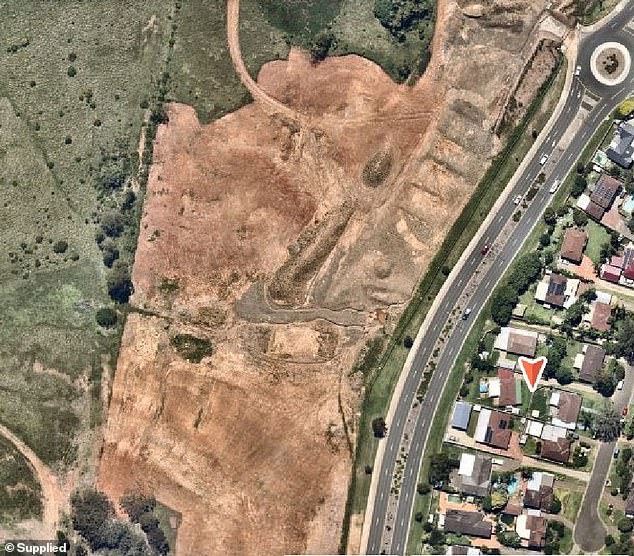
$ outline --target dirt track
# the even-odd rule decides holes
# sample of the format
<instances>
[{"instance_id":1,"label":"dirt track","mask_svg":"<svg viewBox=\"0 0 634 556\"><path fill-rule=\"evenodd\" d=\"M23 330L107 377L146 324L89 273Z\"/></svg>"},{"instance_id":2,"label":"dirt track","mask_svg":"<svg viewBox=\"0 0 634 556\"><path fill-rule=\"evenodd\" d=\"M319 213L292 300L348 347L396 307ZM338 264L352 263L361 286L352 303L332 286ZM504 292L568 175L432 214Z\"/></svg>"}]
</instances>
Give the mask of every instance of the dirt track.
<instances>
[{"instance_id":1,"label":"dirt track","mask_svg":"<svg viewBox=\"0 0 634 556\"><path fill-rule=\"evenodd\" d=\"M35 473L36 478L42 487L43 507L42 523L46 532L51 539L55 537L56 527L60 511L66 507L66 498L62 492L57 479L51 471L38 457L29 447L4 426L0 424L0 434L13 444L29 463Z\"/></svg>"}]
</instances>

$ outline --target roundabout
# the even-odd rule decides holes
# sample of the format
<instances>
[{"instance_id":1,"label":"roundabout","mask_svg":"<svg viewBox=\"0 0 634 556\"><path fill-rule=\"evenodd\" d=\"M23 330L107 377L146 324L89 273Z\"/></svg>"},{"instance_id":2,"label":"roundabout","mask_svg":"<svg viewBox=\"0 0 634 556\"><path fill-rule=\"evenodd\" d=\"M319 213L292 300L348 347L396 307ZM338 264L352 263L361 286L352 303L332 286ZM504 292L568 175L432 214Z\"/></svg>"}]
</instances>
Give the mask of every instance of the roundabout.
<instances>
[{"instance_id":1,"label":"roundabout","mask_svg":"<svg viewBox=\"0 0 634 556\"><path fill-rule=\"evenodd\" d=\"M591 71L595 79L604 86L614 86L619 85L624 82L630 73L631 65L631 56L627 47L620 43L616 42L605 42L596 47L591 56L590 65Z\"/></svg>"}]
</instances>

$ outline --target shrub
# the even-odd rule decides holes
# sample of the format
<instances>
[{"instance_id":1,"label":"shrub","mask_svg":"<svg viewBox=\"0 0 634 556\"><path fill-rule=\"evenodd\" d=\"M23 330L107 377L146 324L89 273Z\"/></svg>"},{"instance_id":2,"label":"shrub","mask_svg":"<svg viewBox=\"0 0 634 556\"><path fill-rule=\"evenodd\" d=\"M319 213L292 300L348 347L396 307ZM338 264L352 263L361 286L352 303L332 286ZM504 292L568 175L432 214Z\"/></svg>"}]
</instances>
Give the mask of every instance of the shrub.
<instances>
[{"instance_id":1,"label":"shrub","mask_svg":"<svg viewBox=\"0 0 634 556\"><path fill-rule=\"evenodd\" d=\"M127 303L133 292L133 286L128 267L120 261L116 261L110 273L107 278L107 287L110 297L115 301L119 303Z\"/></svg>"},{"instance_id":2,"label":"shrub","mask_svg":"<svg viewBox=\"0 0 634 556\"><path fill-rule=\"evenodd\" d=\"M622 533L627 533L631 532L634 528L634 523L631 518L624 517L619 520L617 524L618 529Z\"/></svg>"},{"instance_id":3,"label":"shrub","mask_svg":"<svg viewBox=\"0 0 634 556\"><path fill-rule=\"evenodd\" d=\"M112 237L119 237L122 233L125 227L125 223L122 215L115 211L111 211L104 214L101 218L101 228L105 235Z\"/></svg>"},{"instance_id":4,"label":"shrub","mask_svg":"<svg viewBox=\"0 0 634 556\"><path fill-rule=\"evenodd\" d=\"M406 335L403 341L403 344L405 348L410 349L413 345L413 340L411 336L407 335Z\"/></svg>"},{"instance_id":5,"label":"shrub","mask_svg":"<svg viewBox=\"0 0 634 556\"><path fill-rule=\"evenodd\" d=\"M115 310L109 307L103 307L97 310L95 318L97 322L101 326L105 328L110 328L116 325L117 321L117 314Z\"/></svg>"},{"instance_id":6,"label":"shrub","mask_svg":"<svg viewBox=\"0 0 634 556\"><path fill-rule=\"evenodd\" d=\"M375 438L383 438L387 430L387 426L383 417L378 417L372 420L372 428Z\"/></svg>"},{"instance_id":7,"label":"shrub","mask_svg":"<svg viewBox=\"0 0 634 556\"><path fill-rule=\"evenodd\" d=\"M77 72L76 68L72 65L68 67L67 71L67 75L72 78L72 77L76 76Z\"/></svg>"},{"instance_id":8,"label":"shrub","mask_svg":"<svg viewBox=\"0 0 634 556\"><path fill-rule=\"evenodd\" d=\"M181 356L189 361L196 363L200 363L204 357L206 357L212 354L212 346L210 341L205 338L199 338L189 334L177 334L170 339L170 343Z\"/></svg>"},{"instance_id":9,"label":"shrub","mask_svg":"<svg viewBox=\"0 0 634 556\"><path fill-rule=\"evenodd\" d=\"M58 240L53 246L53 251L58 254L62 254L66 252L68 248L68 242L64 240Z\"/></svg>"},{"instance_id":10,"label":"shrub","mask_svg":"<svg viewBox=\"0 0 634 556\"><path fill-rule=\"evenodd\" d=\"M419 495L424 495L430 492L431 490L431 486L427 483L418 483L417 487L417 491Z\"/></svg>"}]
</instances>

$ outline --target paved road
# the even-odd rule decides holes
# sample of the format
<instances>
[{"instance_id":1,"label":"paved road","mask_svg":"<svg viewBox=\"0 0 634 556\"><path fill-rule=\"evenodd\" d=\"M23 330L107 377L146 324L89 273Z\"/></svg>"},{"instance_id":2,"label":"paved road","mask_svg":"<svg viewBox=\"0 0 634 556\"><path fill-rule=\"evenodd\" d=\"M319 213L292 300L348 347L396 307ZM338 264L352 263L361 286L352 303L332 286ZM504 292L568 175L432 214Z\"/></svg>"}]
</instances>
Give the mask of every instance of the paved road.
<instances>
[{"instance_id":1,"label":"paved road","mask_svg":"<svg viewBox=\"0 0 634 556\"><path fill-rule=\"evenodd\" d=\"M367 554L404 554L408 535L418 474L433 416L448 376L472 324L494 288L551 200L549 189L555 179L563 179L573 167L583 149L601 123L634 87L633 71L623 84L612 89L599 84L590 73L589 60L596 45L609 40L619 40L634 52L634 35L623 29L634 17L634 3L630 3L609 25L583 38L579 49L578 62L581 66L581 75L573 81L564 109L544 142L544 146L527 165L508 200L501 208L484 233L472 256L457 275L441 301L417 353L406 381L387 435L384 455L379 474L367 548ZM424 411L418 411L410 449L405 465L396 511L389 509L391 485L400 446L422 374L443 328L469 280L481 262L478 254L483 246L494 241L501 244L500 249L489 255L490 261L479 284L468 303L473 311L469 321L460 321L447 340L429 384L423 404ZM525 194L542 170L547 173L547 180L522 216L518 226L506 237L499 237L502 230L517 208L511 201L518 194ZM564 150L558 148L558 144L580 111L586 111L587 115ZM550 155L550 159L544 168L538 162L543 153ZM593 95L595 104L591 106L585 100L586 89Z\"/></svg>"},{"instance_id":2,"label":"paved road","mask_svg":"<svg viewBox=\"0 0 634 556\"><path fill-rule=\"evenodd\" d=\"M613 457L613 452L617 442L609 443L602 443L594 463L591 477L583 501L574 531L574 542L585 552L597 552L604 544L604 539L607 532L605 527L598 514L598 506ZM624 407L629 405L634 397L634 368L628 366L623 390L616 392L613 399L617 411L621 412Z\"/></svg>"}]
</instances>

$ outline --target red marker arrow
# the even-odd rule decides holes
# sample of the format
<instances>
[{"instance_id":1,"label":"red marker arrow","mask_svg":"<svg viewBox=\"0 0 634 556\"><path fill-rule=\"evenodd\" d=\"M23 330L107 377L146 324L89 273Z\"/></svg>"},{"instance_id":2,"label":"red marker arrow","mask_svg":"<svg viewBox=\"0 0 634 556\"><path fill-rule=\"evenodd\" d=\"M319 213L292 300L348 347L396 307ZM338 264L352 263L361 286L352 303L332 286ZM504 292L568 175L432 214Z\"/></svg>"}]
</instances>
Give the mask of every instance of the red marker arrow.
<instances>
[{"instance_id":1,"label":"red marker arrow","mask_svg":"<svg viewBox=\"0 0 634 556\"><path fill-rule=\"evenodd\" d=\"M537 390L538 384L541 378L548 359L542 356L535 359L531 359L521 356L523 357L519 357L518 362L523 374L523 376L531 392L533 393Z\"/></svg>"}]
</instances>

